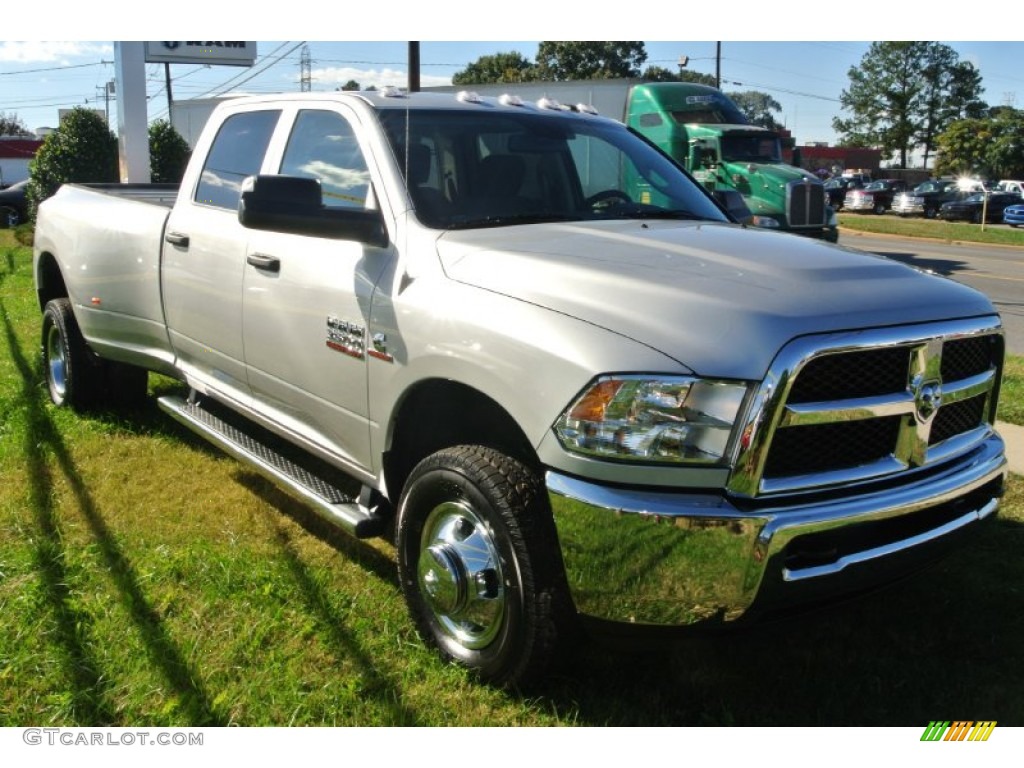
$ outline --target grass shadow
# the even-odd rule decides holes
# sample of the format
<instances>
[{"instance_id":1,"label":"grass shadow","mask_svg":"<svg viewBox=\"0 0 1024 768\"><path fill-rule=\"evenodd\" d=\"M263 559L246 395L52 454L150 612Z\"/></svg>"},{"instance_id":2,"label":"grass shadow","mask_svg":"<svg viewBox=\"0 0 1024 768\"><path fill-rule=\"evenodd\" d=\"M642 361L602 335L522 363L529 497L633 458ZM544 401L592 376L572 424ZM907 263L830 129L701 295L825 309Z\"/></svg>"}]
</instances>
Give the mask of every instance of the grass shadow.
<instances>
[{"instance_id":1,"label":"grass shadow","mask_svg":"<svg viewBox=\"0 0 1024 768\"><path fill-rule=\"evenodd\" d=\"M215 712L199 678L167 632L160 616L147 599L129 559L122 551L88 491L60 434L47 411L39 392L32 383L40 378L40 373L24 354L1 301L0 316L11 355L23 381L22 399L27 409L29 425L24 447L32 484L31 495L37 523L42 534L36 558L58 628L58 635L68 657L68 666L75 688L75 718L88 725L107 725L119 722L106 696L111 684L88 649L84 636L89 621L69 603L69 579L64 566L65 555L56 512L52 500L55 485L50 462L51 456L69 486L97 544L103 560L144 643L151 662L159 669L177 695L182 715L192 725L217 725L225 723Z\"/></svg>"},{"instance_id":2,"label":"grass shadow","mask_svg":"<svg viewBox=\"0 0 1024 768\"><path fill-rule=\"evenodd\" d=\"M322 629L332 653L340 660L355 665L364 684L360 690L360 697L375 699L389 715L387 723L393 726L414 726L419 724L416 712L401 704L402 690L391 677L345 628L345 620L337 611L323 587L319 585L293 543L291 534L271 512L267 512L275 540L279 545L308 610ZM344 555L354 549L367 550L352 558L397 589L394 567L375 550L348 537L317 518L312 530L307 525L308 521L299 510L293 510L291 500L281 495L275 488L268 486L262 478L247 475L239 480L276 509L297 520L302 527ZM338 536L348 540L342 551L333 541ZM383 563L389 564L385 578ZM327 526L326 530L316 532L322 526Z\"/></svg>"}]
</instances>

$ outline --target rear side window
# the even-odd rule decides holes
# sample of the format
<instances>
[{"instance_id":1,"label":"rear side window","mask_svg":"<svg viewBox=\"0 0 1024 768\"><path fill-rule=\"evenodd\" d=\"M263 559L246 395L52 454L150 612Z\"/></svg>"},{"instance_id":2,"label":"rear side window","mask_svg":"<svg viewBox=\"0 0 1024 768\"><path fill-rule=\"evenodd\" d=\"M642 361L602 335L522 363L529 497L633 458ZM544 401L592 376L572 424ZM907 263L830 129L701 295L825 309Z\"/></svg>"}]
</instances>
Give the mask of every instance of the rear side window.
<instances>
[{"instance_id":1,"label":"rear side window","mask_svg":"<svg viewBox=\"0 0 1024 768\"><path fill-rule=\"evenodd\" d=\"M235 210L239 202L242 182L246 177L257 174L262 164L266 150L280 114L278 110L240 113L229 117L221 126L210 150L196 191L195 203Z\"/></svg>"}]
</instances>

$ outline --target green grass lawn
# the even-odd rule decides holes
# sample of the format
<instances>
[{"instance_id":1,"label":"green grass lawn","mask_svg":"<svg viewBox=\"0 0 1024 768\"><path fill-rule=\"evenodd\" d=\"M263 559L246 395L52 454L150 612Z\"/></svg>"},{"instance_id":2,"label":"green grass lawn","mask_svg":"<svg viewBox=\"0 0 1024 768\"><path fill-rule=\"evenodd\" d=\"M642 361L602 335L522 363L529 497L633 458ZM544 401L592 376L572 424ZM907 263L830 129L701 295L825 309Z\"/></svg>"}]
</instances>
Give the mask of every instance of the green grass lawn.
<instances>
[{"instance_id":1,"label":"green grass lawn","mask_svg":"<svg viewBox=\"0 0 1024 768\"><path fill-rule=\"evenodd\" d=\"M980 225L963 222L949 222L938 220L928 220L921 217L903 217L890 213L879 216L871 214L840 213L838 219L841 228L863 232L935 239L950 242L973 242L999 245L1024 246L1024 229L988 224L983 231Z\"/></svg>"},{"instance_id":2,"label":"green grass lawn","mask_svg":"<svg viewBox=\"0 0 1024 768\"><path fill-rule=\"evenodd\" d=\"M543 687L524 696L480 686L422 646L407 617L396 580L392 548L384 542L357 542L322 526L310 514L238 464L193 438L150 404L137 413L80 415L51 407L45 394L38 357L40 316L30 278L31 251L0 230L0 614L0 726L117 725L579 725L924 726L934 718L991 719L1002 725L1024 725L1024 611L1024 482L1012 480L999 517L964 548L927 571L888 589L823 611L727 634L681 638L660 645L589 643L558 669ZM177 385L151 376L151 389L164 390ZM1022 399L1007 385L1007 401Z\"/></svg>"}]
</instances>

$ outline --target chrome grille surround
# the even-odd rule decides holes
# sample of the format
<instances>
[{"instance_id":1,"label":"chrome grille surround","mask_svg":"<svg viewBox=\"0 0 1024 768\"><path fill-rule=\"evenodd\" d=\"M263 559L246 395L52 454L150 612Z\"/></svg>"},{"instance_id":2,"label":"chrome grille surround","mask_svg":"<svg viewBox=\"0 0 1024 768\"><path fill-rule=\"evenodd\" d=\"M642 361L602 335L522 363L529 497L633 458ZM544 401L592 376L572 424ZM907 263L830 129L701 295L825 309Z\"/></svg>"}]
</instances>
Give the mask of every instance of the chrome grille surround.
<instances>
[{"instance_id":1,"label":"chrome grille surround","mask_svg":"<svg viewBox=\"0 0 1024 768\"><path fill-rule=\"evenodd\" d=\"M791 227L802 227L807 226L820 227L825 225L826 216L824 187L821 182L809 179L801 179L787 183L785 192L786 215Z\"/></svg>"},{"instance_id":2,"label":"chrome grille surround","mask_svg":"<svg viewBox=\"0 0 1024 768\"><path fill-rule=\"evenodd\" d=\"M753 398L738 441L738 454L728 486L731 495L750 498L828 490L832 487L879 481L904 473L923 470L966 453L991 436L1003 358L1003 330L996 316L923 325L848 332L796 339L781 350ZM889 367L906 352L905 386L899 387L892 371L885 372L889 385L873 387L874 371L866 376L863 396L856 385L835 385L835 372L820 377L823 384L804 386L801 375L817 376L816 368L830 368L832 362L856 361L856 369L875 350ZM802 450L812 471L799 473L804 457L780 456L779 452ZM858 441L847 452L843 440ZM828 396L833 386L839 394Z\"/></svg>"}]
</instances>

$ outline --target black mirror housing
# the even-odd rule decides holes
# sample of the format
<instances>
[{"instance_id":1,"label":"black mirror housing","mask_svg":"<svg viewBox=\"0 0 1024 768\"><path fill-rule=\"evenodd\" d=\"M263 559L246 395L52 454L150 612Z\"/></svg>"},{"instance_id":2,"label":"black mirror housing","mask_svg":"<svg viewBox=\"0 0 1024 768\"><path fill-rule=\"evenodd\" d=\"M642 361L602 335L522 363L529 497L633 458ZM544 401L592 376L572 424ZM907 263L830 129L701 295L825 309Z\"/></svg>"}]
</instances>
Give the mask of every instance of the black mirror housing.
<instances>
[{"instance_id":1,"label":"black mirror housing","mask_svg":"<svg viewBox=\"0 0 1024 768\"><path fill-rule=\"evenodd\" d=\"M379 247L387 246L388 238L380 211L349 208L328 208L322 205L322 192L319 180L305 177L274 175L251 176L244 182L238 209L238 220L245 228L347 240L355 240Z\"/></svg>"}]
</instances>

